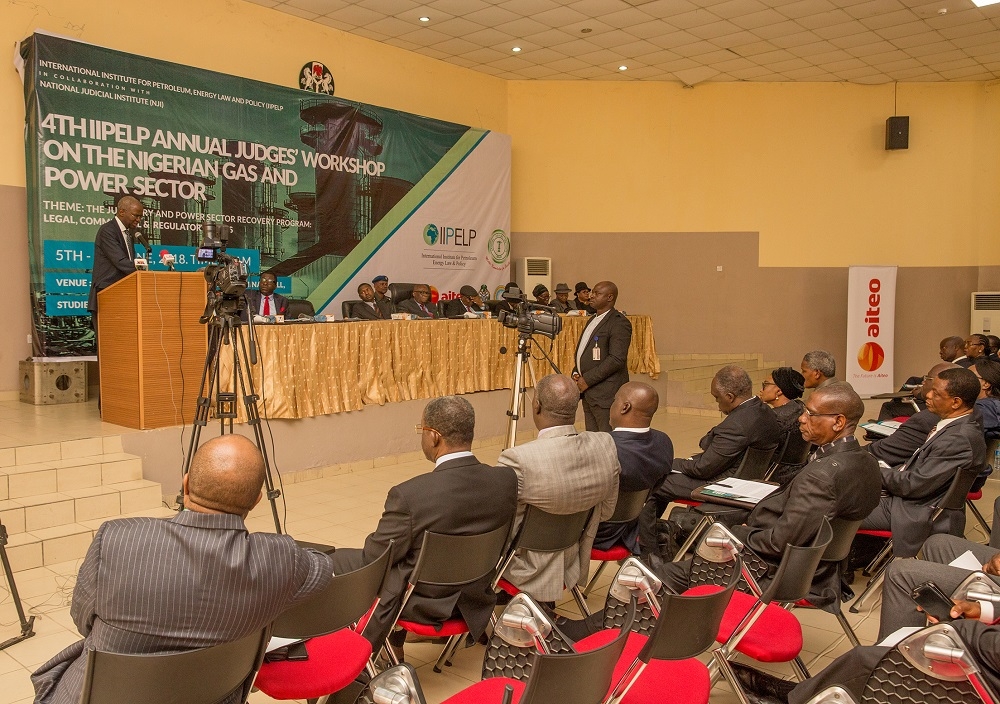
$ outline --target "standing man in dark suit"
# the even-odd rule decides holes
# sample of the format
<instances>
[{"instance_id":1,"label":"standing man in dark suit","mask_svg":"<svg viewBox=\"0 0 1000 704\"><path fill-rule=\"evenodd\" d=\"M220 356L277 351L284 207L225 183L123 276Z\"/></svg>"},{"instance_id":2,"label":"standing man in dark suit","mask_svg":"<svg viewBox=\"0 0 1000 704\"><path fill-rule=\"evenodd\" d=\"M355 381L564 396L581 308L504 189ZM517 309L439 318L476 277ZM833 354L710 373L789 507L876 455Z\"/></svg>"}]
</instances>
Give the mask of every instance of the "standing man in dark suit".
<instances>
[{"instance_id":1,"label":"standing man in dark suit","mask_svg":"<svg viewBox=\"0 0 1000 704\"><path fill-rule=\"evenodd\" d=\"M412 293L412 297L401 302L397 307L398 312L402 312L411 314L421 318L433 319L437 317L430 299L431 294L429 285L425 284L416 284L413 289Z\"/></svg>"},{"instance_id":2,"label":"standing man in dark suit","mask_svg":"<svg viewBox=\"0 0 1000 704\"><path fill-rule=\"evenodd\" d=\"M283 296L274 292L277 286L276 277L272 272L261 273L259 280L259 291L250 290L246 292L246 297L249 314L264 316L285 315L288 307L288 300Z\"/></svg>"},{"instance_id":3,"label":"standing man in dark suit","mask_svg":"<svg viewBox=\"0 0 1000 704\"><path fill-rule=\"evenodd\" d=\"M375 293L375 303L381 309L383 319L391 319L392 314L396 312L395 306L388 294L389 281L387 276L383 275L378 275L373 278L372 283Z\"/></svg>"},{"instance_id":4,"label":"standing man in dark suit","mask_svg":"<svg viewBox=\"0 0 1000 704\"><path fill-rule=\"evenodd\" d=\"M375 292L372 286L367 283L363 283L358 286L357 291L361 301L353 304L350 312L352 317L364 320L378 320L383 319L382 311L375 301Z\"/></svg>"},{"instance_id":5,"label":"standing man in dark suit","mask_svg":"<svg viewBox=\"0 0 1000 704\"><path fill-rule=\"evenodd\" d=\"M248 533L243 520L260 499L265 472L263 458L253 443L241 435L224 435L201 445L183 482L185 510L170 519L130 518L106 521L98 530L78 574L70 613L84 639L72 644L32 674L38 704L75 704L80 700L88 650L133 654L145 654L196 649L234 641L264 628L289 606L328 587L333 568L327 555L298 547L291 537L266 533ZM239 692L225 702L239 701Z\"/></svg>"},{"instance_id":6,"label":"standing man in dark suit","mask_svg":"<svg viewBox=\"0 0 1000 704\"><path fill-rule=\"evenodd\" d=\"M338 572L353 570L377 559L393 540L392 564L381 595L381 601L364 632L377 649L386 638L419 555L425 531L455 535L470 535L488 532L512 523L517 505L517 479L513 470L505 467L490 467L479 462L471 451L475 424L475 411L468 401L459 396L447 396L430 401L425 408L418 430L424 455L436 465L433 471L413 478L390 489L378 527L366 540L364 549L339 549L333 555L334 570ZM439 625L457 613L465 620L474 638L482 636L496 602L489 575L483 580L461 588L423 588L411 595L403 612L404 619ZM390 644L401 658L405 631L398 631L389 637Z\"/></svg>"},{"instance_id":7,"label":"standing man in dark suit","mask_svg":"<svg viewBox=\"0 0 1000 704\"><path fill-rule=\"evenodd\" d=\"M853 434L864 412L864 404L856 392L847 383L835 382L815 391L810 397L800 418L800 428L803 438L817 447L809 462L784 488L760 501L752 511L744 524L731 528L732 532L771 567L772 574L780 562L786 545L804 545L817 533L823 517L832 519L861 520L878 504L881 486L877 462L861 448ZM814 578L810 602L817 606L837 610L840 603L840 581L837 563L820 567ZM660 571L670 584L680 591L687 587L691 561L664 564Z\"/></svg>"},{"instance_id":8,"label":"standing man in dark suit","mask_svg":"<svg viewBox=\"0 0 1000 704\"><path fill-rule=\"evenodd\" d=\"M135 230L143 218L143 204L133 196L124 196L119 200L115 218L103 224L99 229L95 239L91 287L89 292L88 309L91 313L95 334L95 354L97 351L98 317L98 293L108 287L136 271L134 247Z\"/></svg>"},{"instance_id":9,"label":"standing man in dark suit","mask_svg":"<svg viewBox=\"0 0 1000 704\"><path fill-rule=\"evenodd\" d=\"M618 390L610 411L611 435L615 443L621 470L619 480L619 493L655 489L670 472L673 459L673 446L668 434L650 427L652 419L658 407L658 394L653 387L642 382L629 382ZM638 519L628 524L600 523L593 548L607 550L620 543L626 545L634 554L639 554L638 541Z\"/></svg>"},{"instance_id":10,"label":"standing man in dark suit","mask_svg":"<svg viewBox=\"0 0 1000 704\"><path fill-rule=\"evenodd\" d=\"M963 536L965 524L965 509L947 510L931 525L931 517L935 506L945 494L957 472L977 473L985 466L986 448L982 428L973 420L974 405L981 389L979 381L970 370L952 368L939 373L926 397L927 406L939 419L927 439L905 463L897 467L881 468L883 488L887 494L860 527L873 530L891 530L893 534L893 554L898 557L914 557L931 532Z\"/></svg>"},{"instance_id":11,"label":"standing man in dark suit","mask_svg":"<svg viewBox=\"0 0 1000 704\"><path fill-rule=\"evenodd\" d=\"M614 308L618 295L617 285L608 281L603 281L594 286L590 302L596 312L585 327L576 347L575 366L572 375L581 393L587 431L612 432L609 418L611 405L619 388L629 381L627 360L632 334L632 327L627 317Z\"/></svg>"},{"instance_id":12,"label":"standing man in dark suit","mask_svg":"<svg viewBox=\"0 0 1000 704\"><path fill-rule=\"evenodd\" d=\"M467 313L480 314L486 310L476 289L470 285L464 285L460 288L459 297L448 302L445 311L446 317L459 317L463 316Z\"/></svg>"}]
</instances>

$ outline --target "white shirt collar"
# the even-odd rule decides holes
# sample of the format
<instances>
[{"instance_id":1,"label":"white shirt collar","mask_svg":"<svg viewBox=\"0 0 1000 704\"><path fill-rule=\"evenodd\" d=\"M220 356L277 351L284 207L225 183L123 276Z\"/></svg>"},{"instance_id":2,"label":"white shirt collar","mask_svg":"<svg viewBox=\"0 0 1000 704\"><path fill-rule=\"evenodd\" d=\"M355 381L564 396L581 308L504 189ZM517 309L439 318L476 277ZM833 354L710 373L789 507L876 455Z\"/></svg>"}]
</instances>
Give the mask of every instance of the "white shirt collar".
<instances>
[{"instance_id":1,"label":"white shirt collar","mask_svg":"<svg viewBox=\"0 0 1000 704\"><path fill-rule=\"evenodd\" d=\"M439 467L442 463L461 458L474 456L473 452L469 451L460 451L443 455L436 460L435 467Z\"/></svg>"},{"instance_id":2,"label":"white shirt collar","mask_svg":"<svg viewBox=\"0 0 1000 704\"><path fill-rule=\"evenodd\" d=\"M961 415L945 419L941 419L935 426L935 432L939 431L952 422L964 417L971 413L971 409L969 412Z\"/></svg>"},{"instance_id":3,"label":"white shirt collar","mask_svg":"<svg viewBox=\"0 0 1000 704\"><path fill-rule=\"evenodd\" d=\"M613 429L613 432L641 433L648 433L651 429L648 427L641 428L625 427L618 427Z\"/></svg>"},{"instance_id":4,"label":"white shirt collar","mask_svg":"<svg viewBox=\"0 0 1000 704\"><path fill-rule=\"evenodd\" d=\"M539 431L537 436L539 439L547 436L556 434L557 431L565 435L568 428L574 435L576 432L575 426L571 425L561 425L547 428Z\"/></svg>"}]
</instances>

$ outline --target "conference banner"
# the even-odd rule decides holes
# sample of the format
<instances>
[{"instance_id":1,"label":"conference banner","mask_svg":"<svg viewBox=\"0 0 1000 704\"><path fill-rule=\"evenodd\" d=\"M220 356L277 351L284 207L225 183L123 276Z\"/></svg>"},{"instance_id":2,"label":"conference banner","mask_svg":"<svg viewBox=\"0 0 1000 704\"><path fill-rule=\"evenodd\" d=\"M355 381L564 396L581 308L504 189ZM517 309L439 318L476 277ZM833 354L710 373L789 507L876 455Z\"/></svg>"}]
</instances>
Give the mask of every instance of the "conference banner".
<instances>
[{"instance_id":1,"label":"conference banner","mask_svg":"<svg viewBox=\"0 0 1000 704\"><path fill-rule=\"evenodd\" d=\"M849 269L847 347L845 378L861 396L866 396L893 391L894 323L895 311L896 267L872 267L854 266Z\"/></svg>"},{"instance_id":2,"label":"conference banner","mask_svg":"<svg viewBox=\"0 0 1000 704\"><path fill-rule=\"evenodd\" d=\"M95 234L127 194L141 199L145 212L140 228L151 242L150 270L166 270L164 254L172 254L176 270L193 271L203 267L194 256L205 221L231 228L227 251L244 262L253 278L266 271L277 275L279 293L309 300L317 311L340 316L340 301L357 298L357 284L384 273L394 282L431 284L433 300L454 298L463 284L488 294L510 279L510 136L375 106L134 55L37 32L22 42L16 63L24 84L29 256L35 356L51 357L94 355L94 338L87 306Z\"/></svg>"}]
</instances>

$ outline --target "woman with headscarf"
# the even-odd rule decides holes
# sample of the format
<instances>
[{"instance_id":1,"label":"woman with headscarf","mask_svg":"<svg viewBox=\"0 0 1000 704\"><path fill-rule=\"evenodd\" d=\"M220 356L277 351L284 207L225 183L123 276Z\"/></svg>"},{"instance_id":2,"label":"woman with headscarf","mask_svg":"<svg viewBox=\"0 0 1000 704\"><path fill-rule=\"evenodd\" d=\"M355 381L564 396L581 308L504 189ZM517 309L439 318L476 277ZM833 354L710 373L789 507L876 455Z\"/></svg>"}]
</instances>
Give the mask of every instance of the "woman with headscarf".
<instances>
[{"instance_id":1,"label":"woman with headscarf","mask_svg":"<svg viewBox=\"0 0 1000 704\"><path fill-rule=\"evenodd\" d=\"M781 459L776 456L774 460L780 460L780 464L770 478L783 485L790 481L801 468L806 465L805 456L809 447L800 432L798 420L805 408L801 399L804 389L804 378L800 372L790 367L782 367L773 370L763 381L758 397L775 411L780 426L787 440L778 448L779 453L784 448Z\"/></svg>"},{"instance_id":2,"label":"woman with headscarf","mask_svg":"<svg viewBox=\"0 0 1000 704\"><path fill-rule=\"evenodd\" d=\"M980 394L975 404L975 408L982 414L984 433L987 441L1000 438L1000 363L994 362L987 359L978 358L971 368L979 379L981 388Z\"/></svg>"}]
</instances>

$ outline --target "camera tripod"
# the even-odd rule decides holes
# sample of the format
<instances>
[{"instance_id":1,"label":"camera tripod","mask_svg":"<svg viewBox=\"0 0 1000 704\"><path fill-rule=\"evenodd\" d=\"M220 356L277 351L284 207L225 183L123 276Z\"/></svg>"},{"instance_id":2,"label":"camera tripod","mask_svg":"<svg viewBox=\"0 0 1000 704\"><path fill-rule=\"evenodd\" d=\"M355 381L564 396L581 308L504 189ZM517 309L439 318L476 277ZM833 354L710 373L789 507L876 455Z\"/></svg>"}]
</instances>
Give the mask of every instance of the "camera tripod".
<instances>
[{"instance_id":1,"label":"camera tripod","mask_svg":"<svg viewBox=\"0 0 1000 704\"><path fill-rule=\"evenodd\" d=\"M258 408L259 397L255 392L250 367L258 362L252 322L248 323L251 341L248 347L237 310L245 303L241 297L238 301L211 300L202 319L209 327L208 349L202 374L191 440L182 471L182 477L187 475L194 455L199 446L201 431L208 423L214 398L215 414L220 421L220 435L232 434L234 422L238 414L238 399L242 396L248 424L252 429L255 443L263 458L265 469L265 495L270 504L276 532L282 534L276 500L282 493L275 488ZM220 364L224 347L232 347L232 391L221 389ZM216 310L219 306L229 304L234 310ZM182 499L177 502L182 507Z\"/></svg>"},{"instance_id":2,"label":"camera tripod","mask_svg":"<svg viewBox=\"0 0 1000 704\"><path fill-rule=\"evenodd\" d=\"M6 546L8 542L8 533L6 527L0 522L0 559L10 591L11 597L16 609L21 629L21 634L0 643L0 650L4 649L35 635L33 628L34 616L26 618L6 551Z\"/></svg>"},{"instance_id":3,"label":"camera tripod","mask_svg":"<svg viewBox=\"0 0 1000 704\"><path fill-rule=\"evenodd\" d=\"M509 418L505 445L503 449L508 449L514 446L516 442L517 423L525 413L525 394L526 390L524 370L527 368L531 381L532 386L536 385L537 379L533 369L530 364L532 335L528 333L520 332L518 338L518 345L516 353L514 381L511 388L512 392L511 405L507 412ZM561 372L548 355L539 348L544 358L556 374L561 374ZM506 347L500 347L501 355L506 353Z\"/></svg>"}]
</instances>

